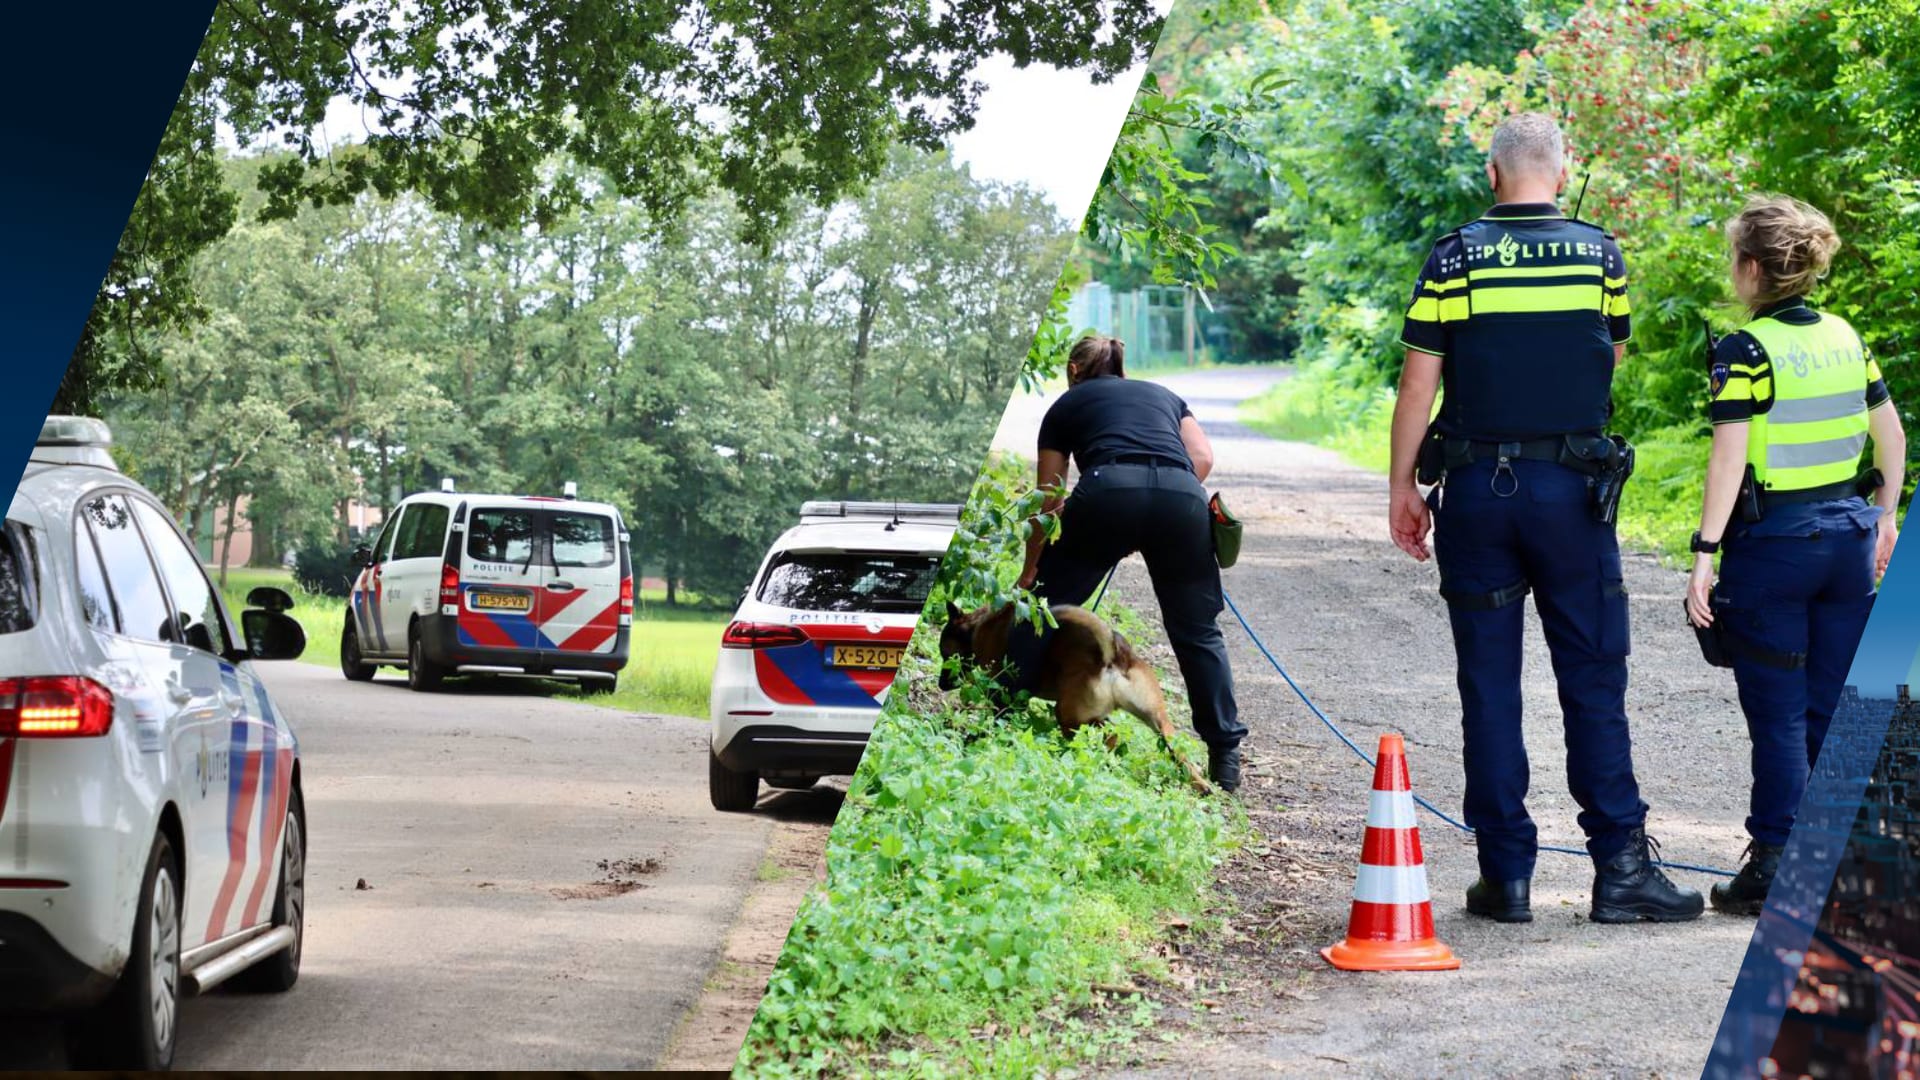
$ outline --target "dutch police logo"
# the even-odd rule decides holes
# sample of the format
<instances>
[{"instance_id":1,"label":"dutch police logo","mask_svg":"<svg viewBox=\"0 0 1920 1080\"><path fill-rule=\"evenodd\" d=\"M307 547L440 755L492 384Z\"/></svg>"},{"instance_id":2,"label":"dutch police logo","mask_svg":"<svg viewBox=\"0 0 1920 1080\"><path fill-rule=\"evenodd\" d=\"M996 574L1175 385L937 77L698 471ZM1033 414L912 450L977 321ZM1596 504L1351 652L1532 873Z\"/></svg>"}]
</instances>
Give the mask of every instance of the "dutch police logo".
<instances>
[{"instance_id":1,"label":"dutch police logo","mask_svg":"<svg viewBox=\"0 0 1920 1080\"><path fill-rule=\"evenodd\" d=\"M1729 366L1725 363L1717 362L1711 365L1710 378L1710 389L1712 395L1717 396L1726 384L1730 376Z\"/></svg>"}]
</instances>

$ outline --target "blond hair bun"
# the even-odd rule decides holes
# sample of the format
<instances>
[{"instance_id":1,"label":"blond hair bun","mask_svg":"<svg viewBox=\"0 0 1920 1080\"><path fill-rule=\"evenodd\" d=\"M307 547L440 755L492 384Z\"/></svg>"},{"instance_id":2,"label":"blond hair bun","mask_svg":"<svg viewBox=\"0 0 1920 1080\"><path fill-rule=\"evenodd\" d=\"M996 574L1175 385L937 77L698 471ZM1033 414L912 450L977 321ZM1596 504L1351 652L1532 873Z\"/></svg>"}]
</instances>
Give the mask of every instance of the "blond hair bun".
<instances>
[{"instance_id":1,"label":"blond hair bun","mask_svg":"<svg viewBox=\"0 0 1920 1080\"><path fill-rule=\"evenodd\" d=\"M1782 300L1806 296L1825 275L1842 244L1829 218L1813 206L1787 195L1755 195L1727 225L1726 237L1736 256L1753 261L1759 268L1759 288L1752 300L1756 309Z\"/></svg>"}]
</instances>

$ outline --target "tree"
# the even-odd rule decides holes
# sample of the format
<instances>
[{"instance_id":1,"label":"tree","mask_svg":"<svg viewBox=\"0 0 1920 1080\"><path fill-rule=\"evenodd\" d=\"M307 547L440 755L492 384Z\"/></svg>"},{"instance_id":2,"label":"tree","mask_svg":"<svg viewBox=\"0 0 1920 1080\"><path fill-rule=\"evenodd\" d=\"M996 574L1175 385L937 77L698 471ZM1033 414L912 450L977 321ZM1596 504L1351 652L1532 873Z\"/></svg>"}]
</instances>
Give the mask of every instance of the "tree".
<instances>
[{"instance_id":1,"label":"tree","mask_svg":"<svg viewBox=\"0 0 1920 1080\"><path fill-rule=\"evenodd\" d=\"M971 72L988 56L1087 70L1107 80L1147 55L1160 25L1151 0L973 0L877 5L851 0L716 0L691 6L654 0L464 0L452 3L340 5L333 0L222 0L56 401L59 410L91 412L109 389L151 387L157 376L153 339L202 315L184 266L234 224L235 198L216 162L221 126L248 148L277 143L284 151L255 177L266 219L285 219L304 206L342 205L364 194L419 193L434 210L500 228L551 225L586 203L597 184L638 202L654 223L671 227L696 195L715 186L734 197L746 237L765 244L797 205L825 206L878 174L896 140L929 152L972 124L981 86ZM351 147L329 138L322 122L335 101L355 107L370 131ZM555 172L546 165L561 157L579 167Z\"/></svg>"}]
</instances>

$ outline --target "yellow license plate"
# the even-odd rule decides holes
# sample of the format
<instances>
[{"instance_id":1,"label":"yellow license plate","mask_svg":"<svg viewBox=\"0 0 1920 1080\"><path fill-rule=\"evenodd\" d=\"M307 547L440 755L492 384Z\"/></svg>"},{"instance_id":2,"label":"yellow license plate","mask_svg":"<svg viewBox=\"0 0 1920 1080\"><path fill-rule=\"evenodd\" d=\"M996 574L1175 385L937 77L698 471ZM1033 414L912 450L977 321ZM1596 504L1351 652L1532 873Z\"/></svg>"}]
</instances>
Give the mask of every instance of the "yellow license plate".
<instances>
[{"instance_id":1,"label":"yellow license plate","mask_svg":"<svg viewBox=\"0 0 1920 1080\"><path fill-rule=\"evenodd\" d=\"M495 610L513 612L525 612L531 610L531 598L527 594L514 592L493 592L476 590L469 594L469 605L476 610Z\"/></svg>"},{"instance_id":2,"label":"yellow license plate","mask_svg":"<svg viewBox=\"0 0 1920 1080\"><path fill-rule=\"evenodd\" d=\"M904 647L888 645L837 645L832 648L829 661L832 666L841 667L875 668L894 669L899 667Z\"/></svg>"}]
</instances>

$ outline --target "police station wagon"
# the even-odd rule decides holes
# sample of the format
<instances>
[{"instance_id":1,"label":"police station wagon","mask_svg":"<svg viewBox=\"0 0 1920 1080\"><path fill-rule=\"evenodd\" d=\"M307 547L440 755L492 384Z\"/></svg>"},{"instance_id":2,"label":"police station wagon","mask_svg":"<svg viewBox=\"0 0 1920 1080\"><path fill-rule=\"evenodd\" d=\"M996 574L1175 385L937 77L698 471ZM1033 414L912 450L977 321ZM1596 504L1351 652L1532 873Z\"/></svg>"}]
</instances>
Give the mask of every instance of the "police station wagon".
<instances>
[{"instance_id":1,"label":"police station wagon","mask_svg":"<svg viewBox=\"0 0 1920 1080\"><path fill-rule=\"evenodd\" d=\"M389 516L374 543L355 552L360 571L352 584L340 651L342 671L352 681L370 680L379 666L404 667L413 690L435 690L447 675L536 676L575 680L592 689L611 692L628 657L634 597L628 532L612 505L577 500L570 482L563 497L456 493L450 480L441 491L408 496Z\"/></svg>"},{"instance_id":2,"label":"police station wagon","mask_svg":"<svg viewBox=\"0 0 1920 1080\"><path fill-rule=\"evenodd\" d=\"M91 419L50 416L10 503L0 538L0 1008L37 1012L67 1025L72 1064L102 1068L165 1069L173 1059L180 997L238 976L260 989L286 991L298 977L303 927L306 839L298 743L252 667L255 660L297 658L306 643L285 591L256 588L237 628L191 546L157 499L113 466L106 425Z\"/></svg>"},{"instance_id":3,"label":"police station wagon","mask_svg":"<svg viewBox=\"0 0 1920 1080\"><path fill-rule=\"evenodd\" d=\"M800 522L775 541L723 635L711 689L710 799L716 810L745 811L755 807L761 780L776 788L807 789L824 776L849 774L856 768L959 520L958 505L820 501L803 504Z\"/></svg>"}]
</instances>

